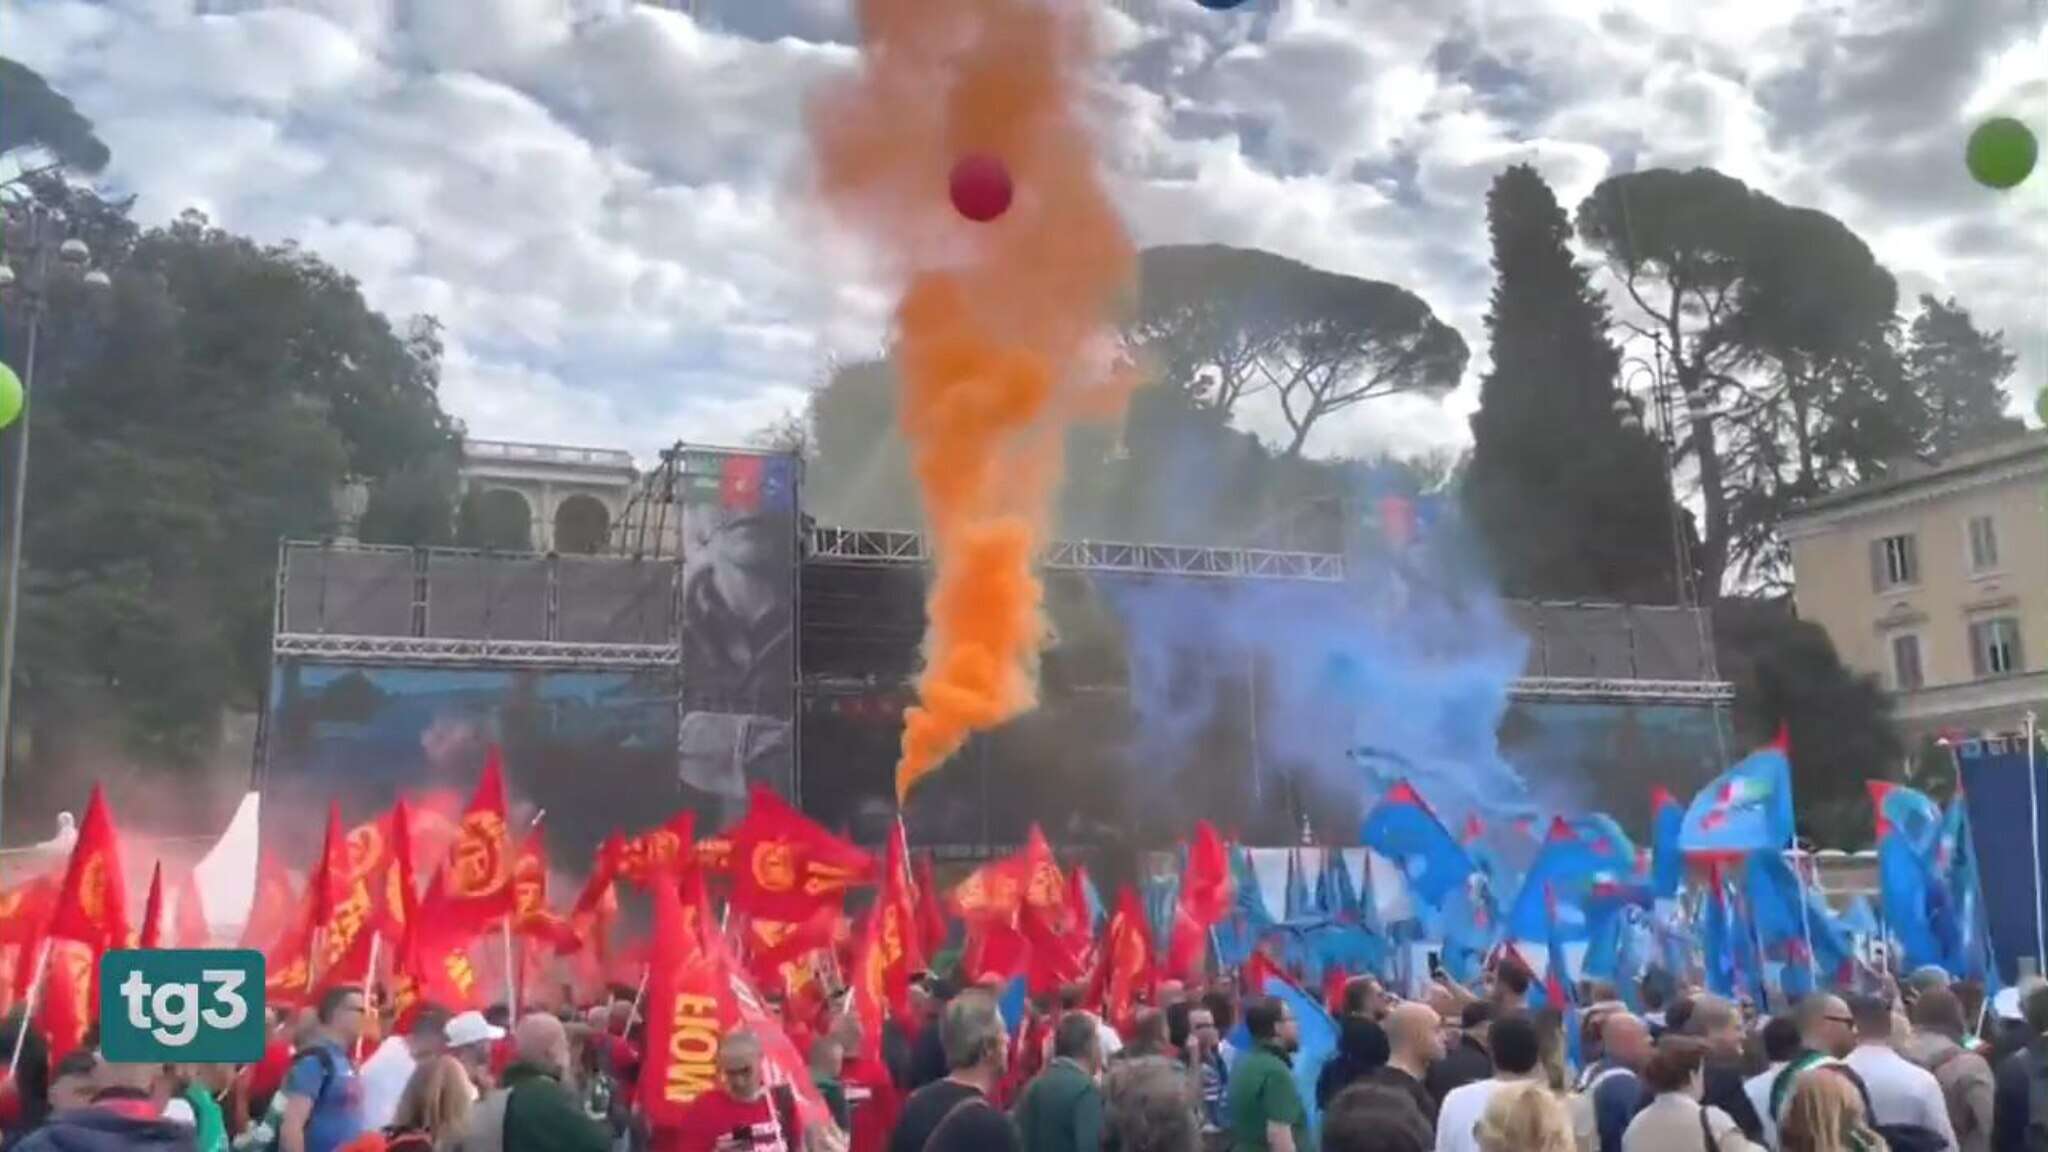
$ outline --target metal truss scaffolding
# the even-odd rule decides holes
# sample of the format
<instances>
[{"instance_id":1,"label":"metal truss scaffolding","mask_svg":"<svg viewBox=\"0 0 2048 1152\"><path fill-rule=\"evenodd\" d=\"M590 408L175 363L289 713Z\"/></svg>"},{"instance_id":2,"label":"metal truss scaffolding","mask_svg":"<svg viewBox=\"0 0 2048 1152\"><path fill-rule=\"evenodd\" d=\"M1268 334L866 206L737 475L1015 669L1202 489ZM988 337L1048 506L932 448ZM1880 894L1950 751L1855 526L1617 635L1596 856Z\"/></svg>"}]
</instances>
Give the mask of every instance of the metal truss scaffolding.
<instances>
[{"instance_id":1,"label":"metal truss scaffolding","mask_svg":"<svg viewBox=\"0 0 2048 1152\"><path fill-rule=\"evenodd\" d=\"M1043 564L1049 569L1181 576L1185 577L1287 580L1338 583L1346 579L1344 558L1336 554L1237 548L1086 541L1054 541L1047 548ZM870 565L922 565L931 559L923 534L912 532L852 529L818 526L810 529L807 559Z\"/></svg>"}]
</instances>

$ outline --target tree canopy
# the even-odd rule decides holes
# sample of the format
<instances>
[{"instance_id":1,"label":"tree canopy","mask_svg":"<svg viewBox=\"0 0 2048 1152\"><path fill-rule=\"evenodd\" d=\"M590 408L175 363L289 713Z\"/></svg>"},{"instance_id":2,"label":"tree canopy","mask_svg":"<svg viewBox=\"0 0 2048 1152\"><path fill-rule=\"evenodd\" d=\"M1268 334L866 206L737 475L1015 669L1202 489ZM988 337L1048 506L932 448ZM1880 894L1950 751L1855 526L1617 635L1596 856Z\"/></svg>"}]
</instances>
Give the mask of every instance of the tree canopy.
<instances>
[{"instance_id":1,"label":"tree canopy","mask_svg":"<svg viewBox=\"0 0 2048 1152\"><path fill-rule=\"evenodd\" d=\"M1609 310L1569 251L1570 223L1549 187L1532 167L1521 164L1497 176L1487 201L1496 277L1488 319L1492 366L1482 382L1480 408L1472 419L1474 446L1462 494L1507 595L1539 599L1678 602L1673 541L1675 507L1663 449L1630 413L1616 385L1621 356L1608 338Z\"/></svg>"},{"instance_id":2,"label":"tree canopy","mask_svg":"<svg viewBox=\"0 0 2048 1152\"><path fill-rule=\"evenodd\" d=\"M0 107L7 111L0 119L0 155L12 154L21 149L38 149L48 154L54 164L88 175L103 170L111 158L109 147L97 136L92 122L75 108L71 101L50 87L40 74L14 60L0 56Z\"/></svg>"}]
</instances>

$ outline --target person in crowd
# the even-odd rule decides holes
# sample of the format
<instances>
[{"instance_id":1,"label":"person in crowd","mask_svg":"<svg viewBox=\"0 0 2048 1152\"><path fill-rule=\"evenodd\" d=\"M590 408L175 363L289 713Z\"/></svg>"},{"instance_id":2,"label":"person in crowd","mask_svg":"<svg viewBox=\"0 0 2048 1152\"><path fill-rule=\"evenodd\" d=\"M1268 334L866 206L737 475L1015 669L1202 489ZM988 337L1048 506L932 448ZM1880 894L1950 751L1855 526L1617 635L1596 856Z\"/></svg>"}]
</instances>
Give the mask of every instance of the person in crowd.
<instances>
[{"instance_id":1,"label":"person in crowd","mask_svg":"<svg viewBox=\"0 0 2048 1152\"><path fill-rule=\"evenodd\" d=\"M1779 1152L1886 1152L1887 1144L1869 1124L1861 1089L1841 1071L1841 1065L1820 1064L1796 1074L1779 1126Z\"/></svg>"},{"instance_id":2,"label":"person in crowd","mask_svg":"<svg viewBox=\"0 0 2048 1152\"><path fill-rule=\"evenodd\" d=\"M1103 1067L1099 1037L1091 1014L1079 1011L1063 1013L1054 1029L1052 1061L1027 1086L1012 1113L1026 1152L1096 1152L1101 1146L1104 1128L1104 1098L1096 1083Z\"/></svg>"},{"instance_id":3,"label":"person in crowd","mask_svg":"<svg viewBox=\"0 0 2048 1152\"><path fill-rule=\"evenodd\" d=\"M1213 988L1202 996L1202 1004L1208 1011L1219 1038L1226 1038L1234 1031L1238 1018L1238 1002L1232 990L1221 988ZM1227 1039L1220 1039L1216 1049L1223 1062L1226 1071L1233 1066L1239 1054Z\"/></svg>"},{"instance_id":4,"label":"person in crowd","mask_svg":"<svg viewBox=\"0 0 2048 1152\"><path fill-rule=\"evenodd\" d=\"M0 1128L7 1136L0 1143L0 1149L11 1148L21 1135L40 1126L51 1111L50 1096L51 1070L48 1047L40 1030L34 1027L25 1027L24 1011L18 1006L0 1022L0 1035L18 1039L18 1050L14 1058L14 1073L4 1087L8 1097L8 1110Z\"/></svg>"},{"instance_id":5,"label":"person in crowd","mask_svg":"<svg viewBox=\"0 0 2048 1152\"><path fill-rule=\"evenodd\" d=\"M860 1019L855 1013L847 1012L835 1018L830 1029L846 1055L840 1071L849 1114L847 1128L851 1152L884 1152L901 1111L902 1101L892 1075L884 1062L862 1055L865 1037Z\"/></svg>"},{"instance_id":6,"label":"person in crowd","mask_svg":"<svg viewBox=\"0 0 2048 1152\"><path fill-rule=\"evenodd\" d=\"M506 1065L498 1086L476 1108L462 1146L465 1152L608 1152L611 1140L607 1129L589 1116L564 1082L571 1068L570 1049L566 1028L556 1016L536 1012L521 1018L512 1036L512 1061Z\"/></svg>"},{"instance_id":7,"label":"person in crowd","mask_svg":"<svg viewBox=\"0 0 2048 1152\"><path fill-rule=\"evenodd\" d=\"M472 1010L459 1013L450 1019L445 1027L446 1052L457 1060L470 1081L474 1099L479 1099L497 1086L498 1078L493 1069L494 1063L493 1053L506 1038L505 1029L491 1023L482 1012Z\"/></svg>"},{"instance_id":8,"label":"person in crowd","mask_svg":"<svg viewBox=\"0 0 2048 1152\"><path fill-rule=\"evenodd\" d=\"M212 1091L202 1078L200 1065L166 1065L157 1089L165 1097L164 1116L192 1126L196 1152L226 1152L228 1141L223 1113Z\"/></svg>"},{"instance_id":9,"label":"person in crowd","mask_svg":"<svg viewBox=\"0 0 2048 1152\"><path fill-rule=\"evenodd\" d=\"M419 1058L393 1106L389 1124L365 1134L348 1146L346 1152L457 1152L467 1136L475 1096L467 1074L459 1062L442 1051Z\"/></svg>"},{"instance_id":10,"label":"person in crowd","mask_svg":"<svg viewBox=\"0 0 2048 1152\"><path fill-rule=\"evenodd\" d=\"M789 1089L770 1090L763 1075L763 1049L757 1035L741 1029L722 1038L716 1056L719 1084L701 1094L685 1108L674 1130L657 1133L656 1146L671 1152L800 1152L803 1146L803 1125Z\"/></svg>"},{"instance_id":11,"label":"person in crowd","mask_svg":"<svg viewBox=\"0 0 2048 1152\"><path fill-rule=\"evenodd\" d=\"M955 987L946 980L934 980L930 985L926 1002L927 1014L919 1028L912 1047L908 1090L912 1093L929 1085L944 1080L948 1074L948 1058L943 1045L943 1021L948 1005L955 995ZM1078 994L1078 999L1085 999L1085 989ZM1063 1005L1067 993L1063 990Z\"/></svg>"},{"instance_id":12,"label":"person in crowd","mask_svg":"<svg viewBox=\"0 0 2048 1152\"><path fill-rule=\"evenodd\" d=\"M2048 1133L2048 982L2034 977L2017 991L2024 1044L2005 1058L1995 1067L1993 1139L1994 1152L2028 1152L2029 1128L2038 1120L2044 1133Z\"/></svg>"},{"instance_id":13,"label":"person in crowd","mask_svg":"<svg viewBox=\"0 0 2048 1152\"><path fill-rule=\"evenodd\" d=\"M1130 1023L1131 1033L1126 1044L1116 1054L1117 1059L1129 1059L1151 1057L1174 1059L1176 1055L1171 1046L1166 1016L1159 1008L1139 1008Z\"/></svg>"},{"instance_id":14,"label":"person in crowd","mask_svg":"<svg viewBox=\"0 0 2048 1152\"><path fill-rule=\"evenodd\" d=\"M1225 1109L1229 1072L1222 1053L1222 1039L1206 996L1202 1001L1185 1004L1185 1034L1179 1042L1186 1066L1196 1071L1202 1122L1201 1128L1204 1145L1223 1145L1227 1140L1227 1117Z\"/></svg>"},{"instance_id":15,"label":"person in crowd","mask_svg":"<svg viewBox=\"0 0 2048 1152\"><path fill-rule=\"evenodd\" d=\"M1493 969L1492 999L1498 1012L1502 1014L1527 1012L1529 990L1533 981L1533 975L1526 965L1513 955L1503 955Z\"/></svg>"},{"instance_id":16,"label":"person in crowd","mask_svg":"<svg viewBox=\"0 0 2048 1152\"><path fill-rule=\"evenodd\" d=\"M1675 977L1666 969L1656 965L1645 970L1639 982L1639 997L1643 1010L1641 1018L1651 1031L1653 1039L1659 1036L1667 1026L1666 1011L1668 1005L1676 995L1677 990Z\"/></svg>"},{"instance_id":17,"label":"person in crowd","mask_svg":"<svg viewBox=\"0 0 2048 1152\"><path fill-rule=\"evenodd\" d=\"M1292 1061L1299 1044L1299 1024L1284 1001L1271 997L1262 997L1245 1005L1245 1025L1253 1048L1239 1056L1231 1071L1226 1104L1234 1152L1315 1152L1306 1109L1293 1074Z\"/></svg>"},{"instance_id":18,"label":"person in crowd","mask_svg":"<svg viewBox=\"0 0 2048 1152\"><path fill-rule=\"evenodd\" d=\"M1383 1015L1386 1007L1386 999L1384 991L1378 980L1370 975L1362 975L1351 978L1343 986L1340 1004L1340 1016L1347 1018L1359 1018L1377 1021Z\"/></svg>"},{"instance_id":19,"label":"person in crowd","mask_svg":"<svg viewBox=\"0 0 2048 1152\"><path fill-rule=\"evenodd\" d=\"M154 1091L161 1073L161 1065L100 1062L94 1073L95 1088L88 1104L52 1110L43 1125L23 1138L17 1146L23 1152L192 1152L196 1148L194 1127L164 1117Z\"/></svg>"},{"instance_id":20,"label":"person in crowd","mask_svg":"<svg viewBox=\"0 0 2048 1152\"><path fill-rule=\"evenodd\" d=\"M1318 1074L1315 1091L1318 1109L1326 1108L1338 1093L1353 1084L1367 1080L1386 1064L1390 1056L1390 1040L1384 1028L1369 1015L1347 1011L1341 1018L1338 1050L1325 1061Z\"/></svg>"},{"instance_id":21,"label":"person in crowd","mask_svg":"<svg viewBox=\"0 0 2048 1152\"><path fill-rule=\"evenodd\" d=\"M1537 1025L1526 1013L1511 1013L1494 1018L1488 1030L1493 1064L1491 1076L1459 1087L1444 1095L1439 1112L1435 1144L1436 1152L1477 1152L1480 1146L1476 1132L1479 1122L1493 1097L1504 1089L1528 1083L1542 1083L1546 1073L1541 1062L1541 1040ZM1570 1137L1570 1117L1564 1117L1568 1141Z\"/></svg>"},{"instance_id":22,"label":"person in crowd","mask_svg":"<svg viewBox=\"0 0 2048 1152\"><path fill-rule=\"evenodd\" d=\"M845 1061L845 1049L830 1033L815 1037L811 1044L808 1062L808 1071L835 1124L845 1131L850 1125L850 1115L843 1078Z\"/></svg>"},{"instance_id":23,"label":"person in crowd","mask_svg":"<svg viewBox=\"0 0 2048 1152\"><path fill-rule=\"evenodd\" d=\"M1745 1090L1744 1033L1741 1010L1733 1002L1718 996L1704 995L1695 998L1681 1032L1703 1042L1707 1052L1704 1073L1703 1103L1720 1110L1732 1118L1751 1142L1762 1142L1765 1134L1762 1122Z\"/></svg>"},{"instance_id":24,"label":"person in crowd","mask_svg":"<svg viewBox=\"0 0 2048 1152\"><path fill-rule=\"evenodd\" d=\"M995 996L974 988L951 998L933 1029L942 1045L949 1074L917 1090L908 1098L889 1148L895 1152L1021 1152L1021 1142L1014 1124L989 1101L1005 1073L1010 1039Z\"/></svg>"},{"instance_id":25,"label":"person in crowd","mask_svg":"<svg viewBox=\"0 0 2048 1152\"><path fill-rule=\"evenodd\" d=\"M1461 1010L1459 1036L1456 1044L1432 1066L1425 1083L1432 1096L1442 1103L1455 1089L1484 1080L1492 1074L1493 1060L1490 1044L1491 1024L1497 1014L1492 1003L1485 1001L1471 1001Z\"/></svg>"},{"instance_id":26,"label":"person in crowd","mask_svg":"<svg viewBox=\"0 0 2048 1152\"><path fill-rule=\"evenodd\" d=\"M296 1051L281 1091L284 1101L277 1131L279 1152L335 1152L364 1131L360 1082L351 1061L351 1051L364 1026L365 997L361 987L337 986L323 994L316 1008L316 1026L310 1040Z\"/></svg>"},{"instance_id":27,"label":"person in crowd","mask_svg":"<svg viewBox=\"0 0 2048 1152\"><path fill-rule=\"evenodd\" d=\"M1858 1042L1843 1062L1860 1076L1869 1101L1872 1122L1894 1146L1906 1138L1905 1130L1917 1129L1938 1139L1951 1152L1957 1148L1955 1134L1941 1088L1933 1074L1906 1059L1893 1044L1893 1005L1889 999L1873 996L1857 996L1850 1005ZM1915 1143L1927 1147L1932 1143L1921 1138Z\"/></svg>"},{"instance_id":28,"label":"person in crowd","mask_svg":"<svg viewBox=\"0 0 2048 1152\"><path fill-rule=\"evenodd\" d=\"M1667 1005L1665 1015L1665 1031L1683 1034L1696 1004L1694 996L1688 992L1679 992Z\"/></svg>"},{"instance_id":29,"label":"person in crowd","mask_svg":"<svg viewBox=\"0 0 2048 1152\"><path fill-rule=\"evenodd\" d=\"M1647 1024L1627 1011L1610 1011L1600 1018L1601 1058L1588 1066L1577 1101L1588 1114L1599 1152L1621 1152L1624 1134L1646 1097L1642 1075L1654 1052Z\"/></svg>"},{"instance_id":30,"label":"person in crowd","mask_svg":"<svg viewBox=\"0 0 2048 1152\"><path fill-rule=\"evenodd\" d=\"M1836 995L1811 995L1801 1001L1796 1012L1802 1039L1800 1048L1773 1082L1770 1095L1770 1111L1782 1125L1786 1105L1801 1073L1816 1066L1837 1065L1854 1050L1856 1043L1855 1019L1846 1001ZM1868 1101L1861 1078L1853 1069L1847 1069L1860 1094Z\"/></svg>"},{"instance_id":31,"label":"person in crowd","mask_svg":"<svg viewBox=\"0 0 2048 1152\"><path fill-rule=\"evenodd\" d=\"M405 1033L388 1035L362 1064L359 1073L362 1089L362 1120L365 1128L382 1129L391 1124L401 1096L412 1079L416 1065L446 1051L449 1013L438 1005L422 1004L415 1009Z\"/></svg>"},{"instance_id":32,"label":"person in crowd","mask_svg":"<svg viewBox=\"0 0 2048 1152\"><path fill-rule=\"evenodd\" d=\"M1707 1043L1695 1037L1667 1035L1656 1047L1643 1071L1644 1092L1651 1099L1626 1126L1620 1147L1626 1152L1662 1152L1706 1146L1712 1152L1762 1152L1721 1108L1703 1102L1706 1067L1712 1053Z\"/></svg>"},{"instance_id":33,"label":"person in crowd","mask_svg":"<svg viewBox=\"0 0 2048 1152\"><path fill-rule=\"evenodd\" d=\"M1430 1152L1435 1141L1432 1127L1409 1094L1381 1083L1354 1084L1336 1097L1322 1115L1322 1152ZM1388 1030L1393 1031L1391 1015Z\"/></svg>"},{"instance_id":34,"label":"person in crowd","mask_svg":"<svg viewBox=\"0 0 2048 1152\"><path fill-rule=\"evenodd\" d=\"M1941 1090L1960 1152L1990 1152L1996 1079L1985 1057L1964 1047L1965 1019L1962 1001L1947 987L1934 987L1921 991L1910 1005L1909 1016L1914 1032L1901 1043L1901 1055L1933 1074Z\"/></svg>"},{"instance_id":35,"label":"person in crowd","mask_svg":"<svg viewBox=\"0 0 2048 1152\"><path fill-rule=\"evenodd\" d=\"M1478 1152L1576 1152L1571 1121L1562 1099L1540 1082L1530 1081L1510 1084L1490 1096L1477 1120L1473 1140Z\"/></svg>"},{"instance_id":36,"label":"person in crowd","mask_svg":"<svg viewBox=\"0 0 2048 1152\"><path fill-rule=\"evenodd\" d=\"M1389 1046L1389 1058L1371 1075L1370 1082L1400 1092L1411 1099L1429 1126L1432 1140L1440 1102L1425 1085L1429 1071L1444 1055L1439 1014L1426 1003L1402 1002L1393 1006L1386 1016L1384 1027Z\"/></svg>"},{"instance_id":37,"label":"person in crowd","mask_svg":"<svg viewBox=\"0 0 2048 1152\"><path fill-rule=\"evenodd\" d=\"M1199 1126L1184 1067L1164 1057L1141 1057L1122 1061L1108 1073L1102 1095L1105 1108L1100 1142L1076 1145L1087 1152L1197 1152L1200 1147Z\"/></svg>"},{"instance_id":38,"label":"person in crowd","mask_svg":"<svg viewBox=\"0 0 2048 1152\"><path fill-rule=\"evenodd\" d=\"M66 1055L53 1069L50 1088L50 1103L52 1112L84 1107L90 1104L97 1089L96 1077L99 1065L97 1053L89 1048L80 1048Z\"/></svg>"},{"instance_id":39,"label":"person in crowd","mask_svg":"<svg viewBox=\"0 0 2048 1152\"><path fill-rule=\"evenodd\" d=\"M1770 1101L1771 1088L1777 1077L1799 1052L1801 1045L1800 1029L1796 1019L1786 1014L1770 1018L1761 1031L1761 1044L1765 1065L1762 1070L1744 1081L1744 1089L1763 1129L1763 1145L1776 1148L1778 1141L1776 1120Z\"/></svg>"}]
</instances>

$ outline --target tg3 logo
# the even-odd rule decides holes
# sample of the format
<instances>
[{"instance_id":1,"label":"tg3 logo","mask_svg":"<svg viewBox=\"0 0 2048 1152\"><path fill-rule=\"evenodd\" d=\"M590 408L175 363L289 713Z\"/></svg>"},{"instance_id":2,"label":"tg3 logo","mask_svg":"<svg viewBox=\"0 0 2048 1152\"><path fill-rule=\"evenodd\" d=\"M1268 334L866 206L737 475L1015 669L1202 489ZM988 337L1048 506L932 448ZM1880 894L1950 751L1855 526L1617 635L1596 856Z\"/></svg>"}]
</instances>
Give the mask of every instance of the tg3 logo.
<instances>
[{"instance_id":1,"label":"tg3 logo","mask_svg":"<svg viewBox=\"0 0 2048 1152\"><path fill-rule=\"evenodd\" d=\"M234 949L111 950L102 957L99 983L102 1055L115 1062L252 1063L262 1059L266 1030L264 957L259 951Z\"/></svg>"}]
</instances>

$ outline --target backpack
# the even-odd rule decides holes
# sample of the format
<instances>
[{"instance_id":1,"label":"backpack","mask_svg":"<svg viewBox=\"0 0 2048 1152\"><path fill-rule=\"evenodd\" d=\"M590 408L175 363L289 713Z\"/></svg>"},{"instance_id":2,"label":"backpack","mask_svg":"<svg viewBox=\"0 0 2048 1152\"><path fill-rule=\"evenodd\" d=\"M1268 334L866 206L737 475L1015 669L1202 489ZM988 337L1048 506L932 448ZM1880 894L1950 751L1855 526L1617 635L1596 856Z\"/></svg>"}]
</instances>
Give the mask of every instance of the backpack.
<instances>
[{"instance_id":1,"label":"backpack","mask_svg":"<svg viewBox=\"0 0 2048 1152\"><path fill-rule=\"evenodd\" d=\"M245 1130L231 1145L236 1152L279 1152L281 1138L280 1133L286 1094L281 1086L273 1095L264 1116ZM313 1099L315 1110L325 1098L330 1085L339 1074L333 1051L322 1045L297 1051L293 1054L290 1067L295 1069L301 1060L310 1056L320 1064L321 1074Z\"/></svg>"}]
</instances>

